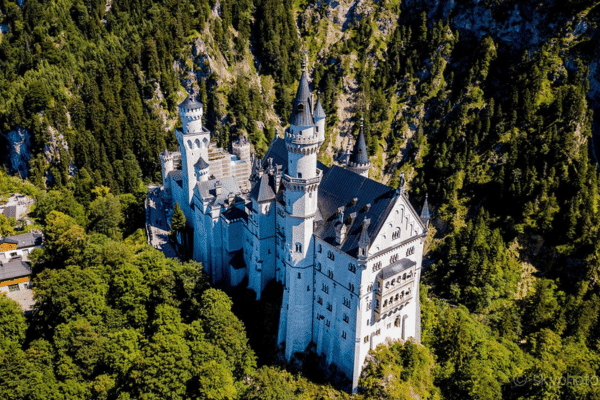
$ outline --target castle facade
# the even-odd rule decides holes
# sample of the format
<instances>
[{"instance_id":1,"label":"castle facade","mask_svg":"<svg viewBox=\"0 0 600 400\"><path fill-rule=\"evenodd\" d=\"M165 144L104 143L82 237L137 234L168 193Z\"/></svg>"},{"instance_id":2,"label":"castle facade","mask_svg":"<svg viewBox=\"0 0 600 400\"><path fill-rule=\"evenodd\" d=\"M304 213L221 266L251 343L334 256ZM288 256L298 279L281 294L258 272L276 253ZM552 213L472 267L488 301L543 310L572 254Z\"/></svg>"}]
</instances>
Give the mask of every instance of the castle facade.
<instances>
[{"instance_id":1,"label":"castle facade","mask_svg":"<svg viewBox=\"0 0 600 400\"><path fill-rule=\"evenodd\" d=\"M317 161L317 154L325 138L325 113L319 100L314 104L304 66L290 121L283 138L275 137L263 160L251 160L251 145L243 138L233 144L233 156L210 144L210 134L202 125L203 105L189 96L179 107L184 129L176 133L181 152L162 152L161 157L165 196L171 204L179 203L193 232L193 258L202 263L213 282L232 287L246 279L259 298L263 290L273 279L283 284L284 290L277 341L285 350L286 360L310 347L348 376L355 392L365 358L369 350L392 340L420 339L419 285L423 248L429 216L426 201L420 216L412 207L401 183L398 188L391 188L368 178L370 164L362 128L345 168L324 165Z\"/></svg>"}]
</instances>

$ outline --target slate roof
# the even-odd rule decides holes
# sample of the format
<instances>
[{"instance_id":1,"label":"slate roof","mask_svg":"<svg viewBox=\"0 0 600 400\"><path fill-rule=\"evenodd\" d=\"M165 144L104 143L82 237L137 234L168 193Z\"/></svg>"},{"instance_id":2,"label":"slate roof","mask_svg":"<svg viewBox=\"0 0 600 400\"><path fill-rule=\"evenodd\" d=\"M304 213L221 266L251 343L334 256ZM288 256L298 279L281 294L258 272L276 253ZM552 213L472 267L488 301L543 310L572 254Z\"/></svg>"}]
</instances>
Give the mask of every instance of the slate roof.
<instances>
[{"instance_id":1,"label":"slate roof","mask_svg":"<svg viewBox=\"0 0 600 400\"><path fill-rule=\"evenodd\" d=\"M349 158L349 163L362 164L366 164L370 163L363 131L362 120L361 122L361 126L360 130L359 135L355 143L351 154Z\"/></svg>"},{"instance_id":2,"label":"slate roof","mask_svg":"<svg viewBox=\"0 0 600 400\"><path fill-rule=\"evenodd\" d=\"M289 121L291 125L302 126L310 126L314 125L314 122L312 114L312 108L310 102L310 91L305 69L303 64L302 76L299 84L296 97L293 103L293 111Z\"/></svg>"},{"instance_id":3,"label":"slate roof","mask_svg":"<svg viewBox=\"0 0 600 400\"><path fill-rule=\"evenodd\" d=\"M425 200L420 217L423 221L426 221L430 219L430 213L428 207L428 197L427 194Z\"/></svg>"},{"instance_id":4,"label":"slate roof","mask_svg":"<svg viewBox=\"0 0 600 400\"><path fill-rule=\"evenodd\" d=\"M169 172L168 176L172 178L180 187L182 187L183 175L182 170L176 169L178 170L173 170Z\"/></svg>"},{"instance_id":5,"label":"slate roof","mask_svg":"<svg viewBox=\"0 0 600 400\"><path fill-rule=\"evenodd\" d=\"M188 96L179 106L180 109L190 110L200 108L204 107L203 106L202 102L197 101L196 97L193 95L188 95Z\"/></svg>"},{"instance_id":6,"label":"slate roof","mask_svg":"<svg viewBox=\"0 0 600 400\"><path fill-rule=\"evenodd\" d=\"M240 195L240 190L234 177L228 177L220 180L214 179L204 182L198 182L196 185L196 189L203 200L207 200L214 204L224 204L229 197L229 193L233 193L235 195ZM221 194L216 196L216 183L221 182Z\"/></svg>"},{"instance_id":7,"label":"slate roof","mask_svg":"<svg viewBox=\"0 0 600 400\"><path fill-rule=\"evenodd\" d=\"M263 159L262 158L263 168L268 165L268 158L272 158L275 165L281 165L286 170L288 163L288 155L284 139L280 137L275 137Z\"/></svg>"},{"instance_id":8,"label":"slate roof","mask_svg":"<svg viewBox=\"0 0 600 400\"><path fill-rule=\"evenodd\" d=\"M375 238L392 209L395 202L395 190L387 186L359 175L351 171L332 165L324 174L318 192L318 205L323 221L318 222L314 234L325 241L335 246L335 224L337 220L337 208L345 206L344 219L347 225L346 239L341 246L341 250L352 256L356 256L358 252L358 246L362 229L362 222L366 219L370 220L367 230L369 238ZM350 214L356 215L352 223L348 226ZM356 204L352 204L353 198L357 198ZM366 204L370 204L368 211Z\"/></svg>"},{"instance_id":9,"label":"slate roof","mask_svg":"<svg viewBox=\"0 0 600 400\"><path fill-rule=\"evenodd\" d=\"M275 199L275 195L273 177L268 174L263 174L255 184L250 193L250 198L257 200L259 202L270 201Z\"/></svg>"},{"instance_id":10,"label":"slate roof","mask_svg":"<svg viewBox=\"0 0 600 400\"><path fill-rule=\"evenodd\" d=\"M24 262L20 259L14 259L5 263L0 266L0 281L8 280L31 275L31 268L29 264Z\"/></svg>"},{"instance_id":11,"label":"slate roof","mask_svg":"<svg viewBox=\"0 0 600 400\"><path fill-rule=\"evenodd\" d=\"M201 170L204 169L209 168L209 165L201 156L198 161L195 163L194 167Z\"/></svg>"},{"instance_id":12,"label":"slate roof","mask_svg":"<svg viewBox=\"0 0 600 400\"><path fill-rule=\"evenodd\" d=\"M43 241L43 237L42 233L29 232L24 234L7 237L1 240L0 243L10 243L17 244L17 249L42 245Z\"/></svg>"},{"instance_id":13,"label":"slate roof","mask_svg":"<svg viewBox=\"0 0 600 400\"><path fill-rule=\"evenodd\" d=\"M221 214L225 219L229 221L233 221L239 219L243 219L247 222L248 217L247 213L244 211L236 207L231 207Z\"/></svg>"},{"instance_id":14,"label":"slate roof","mask_svg":"<svg viewBox=\"0 0 600 400\"><path fill-rule=\"evenodd\" d=\"M320 119L322 119L326 117L326 115L323 109L320 99L318 99L317 103L315 108L314 117L315 120Z\"/></svg>"},{"instance_id":15,"label":"slate roof","mask_svg":"<svg viewBox=\"0 0 600 400\"><path fill-rule=\"evenodd\" d=\"M416 262L406 258L404 258L384 268L378 273L378 277L383 279L387 279L417 264Z\"/></svg>"}]
</instances>

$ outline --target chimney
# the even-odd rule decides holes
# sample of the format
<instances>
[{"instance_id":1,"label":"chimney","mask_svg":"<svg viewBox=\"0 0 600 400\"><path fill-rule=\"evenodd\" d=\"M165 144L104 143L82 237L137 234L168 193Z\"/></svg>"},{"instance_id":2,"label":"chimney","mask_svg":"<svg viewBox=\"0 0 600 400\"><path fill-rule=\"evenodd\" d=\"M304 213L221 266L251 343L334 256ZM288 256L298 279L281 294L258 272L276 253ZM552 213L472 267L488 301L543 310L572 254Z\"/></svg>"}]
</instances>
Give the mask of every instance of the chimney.
<instances>
[{"instance_id":1,"label":"chimney","mask_svg":"<svg viewBox=\"0 0 600 400\"><path fill-rule=\"evenodd\" d=\"M220 196L222 192L222 186L221 181L216 181L215 184L215 192L216 196Z\"/></svg>"}]
</instances>

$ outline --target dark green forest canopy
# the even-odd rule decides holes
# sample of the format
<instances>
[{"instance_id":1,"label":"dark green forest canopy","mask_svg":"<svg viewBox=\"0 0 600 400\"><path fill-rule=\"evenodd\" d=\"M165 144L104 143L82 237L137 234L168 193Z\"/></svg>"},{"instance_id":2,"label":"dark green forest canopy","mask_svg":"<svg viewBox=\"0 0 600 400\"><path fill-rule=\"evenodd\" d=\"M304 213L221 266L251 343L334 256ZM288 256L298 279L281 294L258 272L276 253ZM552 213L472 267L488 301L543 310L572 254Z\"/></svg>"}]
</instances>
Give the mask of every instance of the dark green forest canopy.
<instances>
[{"instance_id":1,"label":"dark green forest canopy","mask_svg":"<svg viewBox=\"0 0 600 400\"><path fill-rule=\"evenodd\" d=\"M9 302L0 303L1 339L0 387L5 398L155 398L229 398L343 398L347 395L270 366L257 369L242 329L225 294L209 288L198 264L174 262L145 247L142 233L144 182L160 180L159 151L175 148L176 105L185 95L189 69L199 72L197 86L214 139L225 148L238 134L248 134L260 153L288 119L303 52L307 49L313 89L319 94L327 115L327 138L319 157L328 163L334 159L340 126L356 135L362 115L375 178L395 186L401 171L408 177L410 197L420 206L428 192L432 216L421 298L423 348L407 343L381 348L371 355L361 382L365 398L474 398L597 398L599 386L540 384L540 379L599 376L598 334L600 249L598 202L598 168L591 149L594 114L600 101L593 94L598 84L599 8L597 2L578 0L540 4L530 1L458 1L450 16L431 2L383 0L335 14L327 1L226 0L114 1L108 14L105 2L60 0L51 3L29 0L20 8L15 1L0 0L0 21L9 30L0 36L0 132L26 127L33 136L29 179L39 188L21 187L15 181L2 178L3 194L26 189L38 202L33 215L44 228L48 246L39 256L34 283L42 312L26 322ZM210 58L221 59L229 73L242 63L249 67L228 81L192 54L200 37ZM482 33L465 28L464 15L482 16L488 9L492 24ZM69 143L49 162L44 148L57 132ZM524 34L510 42L506 22L516 18L518 9ZM54 182L42 193L46 171L50 171ZM158 379L151 379L157 370L166 372ZM238 332L221 331L229 324ZM76 175L68 177L72 161ZM231 342L216 340L224 334ZM8 220L1 226L15 229Z\"/></svg>"}]
</instances>

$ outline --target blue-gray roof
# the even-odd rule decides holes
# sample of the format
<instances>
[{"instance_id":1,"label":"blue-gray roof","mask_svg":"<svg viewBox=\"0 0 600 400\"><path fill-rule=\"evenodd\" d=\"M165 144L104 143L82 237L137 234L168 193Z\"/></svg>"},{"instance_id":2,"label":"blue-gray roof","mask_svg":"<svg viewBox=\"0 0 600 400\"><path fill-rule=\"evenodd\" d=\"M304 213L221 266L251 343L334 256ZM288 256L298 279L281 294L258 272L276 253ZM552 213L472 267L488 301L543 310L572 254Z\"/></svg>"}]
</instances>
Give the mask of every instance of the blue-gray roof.
<instances>
[{"instance_id":1,"label":"blue-gray roof","mask_svg":"<svg viewBox=\"0 0 600 400\"><path fill-rule=\"evenodd\" d=\"M383 279L387 279L417 264L416 262L406 258L404 258L384 268L379 272L378 276Z\"/></svg>"},{"instance_id":2,"label":"blue-gray roof","mask_svg":"<svg viewBox=\"0 0 600 400\"><path fill-rule=\"evenodd\" d=\"M369 158L365 141L362 123L361 121L361 126L359 134L349 159L349 162L359 164L369 164Z\"/></svg>"},{"instance_id":3,"label":"blue-gray roof","mask_svg":"<svg viewBox=\"0 0 600 400\"><path fill-rule=\"evenodd\" d=\"M201 108L204 106L201 102L197 101L196 97L193 95L188 95L188 96L179 106L180 109L191 110Z\"/></svg>"},{"instance_id":4,"label":"blue-gray roof","mask_svg":"<svg viewBox=\"0 0 600 400\"><path fill-rule=\"evenodd\" d=\"M212 203L220 204L224 204L229 197L230 192L237 196L240 192L237 182L234 177L228 177L220 180L214 179L203 182L198 182L196 186L198 192L203 200L208 200ZM216 194L216 186L218 182L221 184L221 194Z\"/></svg>"},{"instance_id":5,"label":"blue-gray roof","mask_svg":"<svg viewBox=\"0 0 600 400\"><path fill-rule=\"evenodd\" d=\"M320 99L318 99L315 109L314 115L314 119L317 120L322 119L326 117L326 115L322 106Z\"/></svg>"},{"instance_id":6,"label":"blue-gray roof","mask_svg":"<svg viewBox=\"0 0 600 400\"><path fill-rule=\"evenodd\" d=\"M258 202L271 201L275 199L275 194L273 178L270 174L263 174L255 184L251 191L250 196L253 199L257 200Z\"/></svg>"},{"instance_id":7,"label":"blue-gray roof","mask_svg":"<svg viewBox=\"0 0 600 400\"><path fill-rule=\"evenodd\" d=\"M312 114L312 108L310 102L310 91L306 72L303 67L302 74L298 88L297 94L293 104L293 110L290 119L290 125L301 126L310 126L314 125L314 122Z\"/></svg>"},{"instance_id":8,"label":"blue-gray roof","mask_svg":"<svg viewBox=\"0 0 600 400\"><path fill-rule=\"evenodd\" d=\"M8 280L31 275L31 268L28 263L24 262L20 259L13 259L5 263L0 266L0 281Z\"/></svg>"},{"instance_id":9,"label":"blue-gray roof","mask_svg":"<svg viewBox=\"0 0 600 400\"><path fill-rule=\"evenodd\" d=\"M17 244L17 248L23 248L42 245L43 241L43 233L29 232L24 234L6 237L0 241L0 243L10 243Z\"/></svg>"},{"instance_id":10,"label":"blue-gray roof","mask_svg":"<svg viewBox=\"0 0 600 400\"><path fill-rule=\"evenodd\" d=\"M330 244L335 245L335 224L337 220L337 208L344 206L345 221L348 229L345 241L341 244L341 250L352 256L356 256L358 252L358 246L362 230L362 222L366 219L370 219L370 224L366 227L369 238L375 238L392 209L395 202L395 190L389 187L345 169L332 165L324 174L318 190L318 205L323 221L318 223L314 234ZM356 217L351 222L349 216L355 213ZM354 204L353 198L357 199Z\"/></svg>"},{"instance_id":11,"label":"blue-gray roof","mask_svg":"<svg viewBox=\"0 0 600 400\"><path fill-rule=\"evenodd\" d=\"M195 168L200 170L204 169L209 168L209 165L201 156L197 162L196 162L194 166Z\"/></svg>"}]
</instances>

